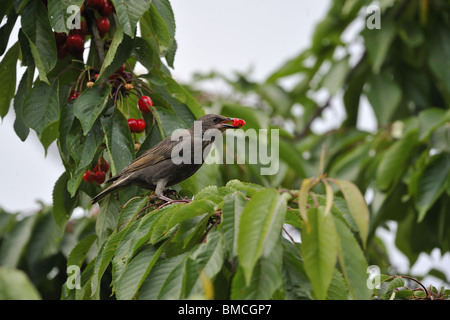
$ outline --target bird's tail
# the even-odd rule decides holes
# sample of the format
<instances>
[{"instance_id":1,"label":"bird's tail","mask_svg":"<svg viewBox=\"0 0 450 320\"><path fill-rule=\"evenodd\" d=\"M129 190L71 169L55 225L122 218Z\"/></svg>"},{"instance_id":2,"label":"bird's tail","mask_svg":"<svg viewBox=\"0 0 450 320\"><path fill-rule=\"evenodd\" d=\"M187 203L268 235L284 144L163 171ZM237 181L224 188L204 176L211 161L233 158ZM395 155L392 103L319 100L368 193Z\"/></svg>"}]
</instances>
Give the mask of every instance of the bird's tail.
<instances>
[{"instance_id":1,"label":"bird's tail","mask_svg":"<svg viewBox=\"0 0 450 320\"><path fill-rule=\"evenodd\" d=\"M115 182L114 183L105 189L97 195L91 200L91 203L94 204L96 203L105 197L109 194L118 190L124 187L125 186L122 182L121 180Z\"/></svg>"}]
</instances>

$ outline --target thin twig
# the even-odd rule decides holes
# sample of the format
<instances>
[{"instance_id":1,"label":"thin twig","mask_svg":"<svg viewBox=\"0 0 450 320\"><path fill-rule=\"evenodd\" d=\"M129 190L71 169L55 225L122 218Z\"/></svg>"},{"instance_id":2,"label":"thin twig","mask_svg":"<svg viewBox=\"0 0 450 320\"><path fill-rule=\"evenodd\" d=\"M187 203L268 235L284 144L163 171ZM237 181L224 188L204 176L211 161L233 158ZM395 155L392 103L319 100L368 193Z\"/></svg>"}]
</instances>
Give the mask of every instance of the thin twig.
<instances>
[{"instance_id":1,"label":"thin twig","mask_svg":"<svg viewBox=\"0 0 450 320\"><path fill-rule=\"evenodd\" d=\"M104 44L100 36L99 30L98 29L96 23L95 15L90 10L86 10L85 12L85 16L88 23L88 28L90 28L91 36L92 34L91 40L96 50L99 60L99 66L103 65L103 64L105 57L104 47L103 46Z\"/></svg>"},{"instance_id":2,"label":"thin twig","mask_svg":"<svg viewBox=\"0 0 450 320\"><path fill-rule=\"evenodd\" d=\"M320 117L325 109L329 107L331 103L333 96L330 95L326 102L315 110L313 114L306 124L303 130L294 136L293 140L299 140L307 136L311 128L312 124L316 118ZM344 79L344 80L343 84L346 85L350 80L360 65L364 62L367 57L367 51L365 51L358 62L356 63L354 67L349 70Z\"/></svg>"}]
</instances>

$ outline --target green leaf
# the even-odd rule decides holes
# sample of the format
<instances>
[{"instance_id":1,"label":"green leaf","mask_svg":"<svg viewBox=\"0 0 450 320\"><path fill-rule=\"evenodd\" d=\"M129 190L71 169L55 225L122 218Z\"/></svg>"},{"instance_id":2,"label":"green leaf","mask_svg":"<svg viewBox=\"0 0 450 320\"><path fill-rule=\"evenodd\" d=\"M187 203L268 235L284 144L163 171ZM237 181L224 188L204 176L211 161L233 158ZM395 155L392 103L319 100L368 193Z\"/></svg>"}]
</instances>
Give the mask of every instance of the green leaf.
<instances>
[{"instance_id":1,"label":"green leaf","mask_svg":"<svg viewBox=\"0 0 450 320\"><path fill-rule=\"evenodd\" d=\"M58 83L58 79L52 79L50 83L40 82L30 90L23 103L23 118L25 125L35 130L39 137L42 138L44 130L48 127L58 122L60 113L59 100Z\"/></svg>"},{"instance_id":2,"label":"green leaf","mask_svg":"<svg viewBox=\"0 0 450 320\"><path fill-rule=\"evenodd\" d=\"M386 300L391 298L392 292L394 290L398 288L401 288L405 286L405 282L403 278L401 277L395 277L390 281L388 282L386 287L384 289L382 294Z\"/></svg>"},{"instance_id":3,"label":"green leaf","mask_svg":"<svg viewBox=\"0 0 450 320\"><path fill-rule=\"evenodd\" d=\"M312 300L313 298L310 293L311 289L311 284L304 269L304 264L300 256L296 245L284 239L282 240L283 250L283 256L282 273L284 282L286 299L292 300L296 300L300 299L305 300L307 299Z\"/></svg>"},{"instance_id":4,"label":"green leaf","mask_svg":"<svg viewBox=\"0 0 450 320\"><path fill-rule=\"evenodd\" d=\"M307 69L303 63L305 59L309 57L312 53L308 50L305 50L300 54L284 63L281 67L271 74L265 82L271 83L275 82L277 79L291 75L297 73L307 71Z\"/></svg>"},{"instance_id":5,"label":"green leaf","mask_svg":"<svg viewBox=\"0 0 450 320\"><path fill-rule=\"evenodd\" d=\"M52 195L53 199L53 208L52 212L54 221L61 231L60 236L62 236L64 232L66 224L71 215L76 203L76 198L72 198L70 194L67 189L67 183L69 179L69 176L67 172L64 172L57 181L54 186Z\"/></svg>"},{"instance_id":6,"label":"green leaf","mask_svg":"<svg viewBox=\"0 0 450 320\"><path fill-rule=\"evenodd\" d=\"M288 164L290 168L294 170L296 174L300 177L305 177L306 175L304 165L304 160L299 152L294 148L292 148L292 145L285 140L280 138L279 143L279 153L281 160Z\"/></svg>"},{"instance_id":7,"label":"green leaf","mask_svg":"<svg viewBox=\"0 0 450 320\"><path fill-rule=\"evenodd\" d=\"M150 237L150 243L156 243L166 236L170 228L168 226L168 222L178 211L183 205L181 204L174 204L164 210L162 210L154 215L154 220L148 233ZM146 236L144 239L148 238Z\"/></svg>"},{"instance_id":8,"label":"green leaf","mask_svg":"<svg viewBox=\"0 0 450 320\"><path fill-rule=\"evenodd\" d=\"M187 105L192 114L198 119L206 113L203 108L199 102L182 86L169 76L164 77L167 83L167 88L172 95L177 99Z\"/></svg>"},{"instance_id":9,"label":"green leaf","mask_svg":"<svg viewBox=\"0 0 450 320\"><path fill-rule=\"evenodd\" d=\"M51 207L38 214L38 218L33 229L33 232L28 244L26 257L28 265L37 266L40 261L45 263L46 259L58 253L60 245L58 241L61 235L61 232L54 220L51 211Z\"/></svg>"},{"instance_id":10,"label":"green leaf","mask_svg":"<svg viewBox=\"0 0 450 320\"><path fill-rule=\"evenodd\" d=\"M35 288L25 272L15 269L7 267L0 267L0 300L40 300L41 298L39 293L37 289Z\"/></svg>"},{"instance_id":11,"label":"green leaf","mask_svg":"<svg viewBox=\"0 0 450 320\"><path fill-rule=\"evenodd\" d=\"M418 117L419 123L419 141L423 141L428 138L433 131L440 124L441 124L445 116L445 110L441 109L433 108L428 109L424 110L420 113Z\"/></svg>"},{"instance_id":12,"label":"green leaf","mask_svg":"<svg viewBox=\"0 0 450 320\"><path fill-rule=\"evenodd\" d=\"M341 274L336 268L333 273L333 276L327 291L327 299L330 300L347 300L348 298L348 292L346 284Z\"/></svg>"},{"instance_id":13,"label":"green leaf","mask_svg":"<svg viewBox=\"0 0 450 320\"><path fill-rule=\"evenodd\" d=\"M372 76L368 83L369 85L366 95L374 111L379 125L388 123L391 119L397 108L401 100L402 92L400 88L387 74L382 73L377 75Z\"/></svg>"},{"instance_id":14,"label":"green leaf","mask_svg":"<svg viewBox=\"0 0 450 320\"><path fill-rule=\"evenodd\" d=\"M195 200L187 204L180 206L176 212L176 214L171 215L167 222L166 231L167 231L177 224L185 220L201 215L205 213L214 214L214 208L215 204L208 200Z\"/></svg>"},{"instance_id":15,"label":"green leaf","mask_svg":"<svg viewBox=\"0 0 450 320\"><path fill-rule=\"evenodd\" d=\"M317 299L325 299L329 285L330 285L335 267L337 252L337 235L333 215L324 216L325 206L319 206L318 208L312 207L307 211L310 230L304 230L301 234L302 242L301 246L303 255L304 267L307 275L311 282L314 294Z\"/></svg>"},{"instance_id":16,"label":"green leaf","mask_svg":"<svg viewBox=\"0 0 450 320\"><path fill-rule=\"evenodd\" d=\"M174 68L174 59L177 48L177 43L175 39L175 35L176 27L174 15L171 5L169 0L152 0L152 4L157 10L159 14L164 21L167 27L170 37L170 42L165 57L169 67Z\"/></svg>"},{"instance_id":17,"label":"green leaf","mask_svg":"<svg viewBox=\"0 0 450 320\"><path fill-rule=\"evenodd\" d=\"M81 95L76 99L74 106L74 114L79 120L83 129L83 134L87 135L90 130L97 119L104 109L108 101L109 95L111 91L111 87L106 85L107 86L94 85L94 86L83 91Z\"/></svg>"},{"instance_id":18,"label":"green leaf","mask_svg":"<svg viewBox=\"0 0 450 320\"><path fill-rule=\"evenodd\" d=\"M278 243L269 255L260 258L255 265L250 281L246 281L245 272L244 268L239 268L234 277L232 282L231 299L236 300L267 300L272 299L275 291L282 285L283 281L281 274L282 260L282 249L280 243Z\"/></svg>"},{"instance_id":19,"label":"green leaf","mask_svg":"<svg viewBox=\"0 0 450 320\"><path fill-rule=\"evenodd\" d=\"M221 224L225 242L232 257L237 257L237 240L240 220L242 212L245 206L246 202L244 195L240 192L230 194L226 195L223 199L222 212L222 222Z\"/></svg>"},{"instance_id":20,"label":"green leaf","mask_svg":"<svg viewBox=\"0 0 450 320\"><path fill-rule=\"evenodd\" d=\"M430 148L436 150L440 152L445 152L450 153L450 126L446 124L442 126L433 131L430 138Z\"/></svg>"},{"instance_id":21,"label":"green leaf","mask_svg":"<svg viewBox=\"0 0 450 320\"><path fill-rule=\"evenodd\" d=\"M14 9L10 8L9 12L7 15L7 21L0 29L0 55L1 57L4 53L6 49L10 36L11 33L16 23L18 17ZM4 19L3 15L2 17L1 15L2 19Z\"/></svg>"},{"instance_id":22,"label":"green leaf","mask_svg":"<svg viewBox=\"0 0 450 320\"><path fill-rule=\"evenodd\" d=\"M134 297L140 288L145 279L163 252L165 245L160 246L157 250L154 246L147 245L136 255L126 267L120 280L116 288L117 298L120 300L128 300Z\"/></svg>"},{"instance_id":23,"label":"green leaf","mask_svg":"<svg viewBox=\"0 0 450 320\"><path fill-rule=\"evenodd\" d=\"M74 103L72 99L71 101L65 103L65 104L61 109L59 124L59 137L57 141L58 146L61 157L63 163L67 163L69 161L70 153L69 149L67 147L67 138L72 128L75 118L73 114L73 107ZM78 120L76 126L77 126L82 135L82 130Z\"/></svg>"},{"instance_id":24,"label":"green leaf","mask_svg":"<svg viewBox=\"0 0 450 320\"><path fill-rule=\"evenodd\" d=\"M28 38L27 37L24 33L22 28L20 29L19 30L18 37L20 49L21 57L21 61L23 66L32 67L33 75L35 66L34 59L31 50Z\"/></svg>"},{"instance_id":25,"label":"green leaf","mask_svg":"<svg viewBox=\"0 0 450 320\"><path fill-rule=\"evenodd\" d=\"M362 169L364 168L361 164L367 161L367 155L373 147L371 141L363 142L352 148L346 152L339 156L331 163L330 162L331 167L329 170L329 176L333 177L352 181L356 181L360 176Z\"/></svg>"},{"instance_id":26,"label":"green leaf","mask_svg":"<svg viewBox=\"0 0 450 320\"><path fill-rule=\"evenodd\" d=\"M349 68L349 57L346 57L334 63L323 79L323 82L322 86L328 90L330 95L335 95L337 91L342 85L347 75Z\"/></svg>"},{"instance_id":27,"label":"green leaf","mask_svg":"<svg viewBox=\"0 0 450 320\"><path fill-rule=\"evenodd\" d=\"M450 172L450 154L440 154L433 157L422 171L417 181L418 185L417 195L415 203L418 211L418 222L420 222L424 219L427 212L441 195L445 190Z\"/></svg>"},{"instance_id":28,"label":"green leaf","mask_svg":"<svg viewBox=\"0 0 450 320\"><path fill-rule=\"evenodd\" d=\"M448 57L450 56L450 37L449 33L450 31L448 25L443 24L438 28L436 28L435 32L430 32L430 43L426 46L429 48L429 52L427 61L430 68L441 87L448 103L450 102L450 76L447 71L450 67L450 61Z\"/></svg>"},{"instance_id":29,"label":"green leaf","mask_svg":"<svg viewBox=\"0 0 450 320\"><path fill-rule=\"evenodd\" d=\"M139 37L135 37L135 44L133 50L133 54L136 58L147 70L151 70L153 68L154 58L154 54L151 47L149 43L143 39Z\"/></svg>"},{"instance_id":30,"label":"green leaf","mask_svg":"<svg viewBox=\"0 0 450 320\"><path fill-rule=\"evenodd\" d=\"M157 10L159 14L164 21L167 27L170 34L171 40L173 40L175 36L176 26L175 22L174 13L169 0L153 0L152 2L152 6L154 6Z\"/></svg>"},{"instance_id":31,"label":"green leaf","mask_svg":"<svg viewBox=\"0 0 450 320\"><path fill-rule=\"evenodd\" d=\"M131 199L126 203L122 209L117 226L117 230L120 231L123 229L135 220L138 216L140 211L144 206L144 205L148 204L148 198L146 197L136 197Z\"/></svg>"},{"instance_id":32,"label":"green leaf","mask_svg":"<svg viewBox=\"0 0 450 320\"><path fill-rule=\"evenodd\" d=\"M209 233L204 243L197 246L195 250L193 250L189 256L188 261L192 261L195 268L190 272L186 272L185 276L186 280L185 283L187 284L184 288L184 294L185 298L194 298L204 293L204 289L202 281L202 277L212 280L219 272L222 269L224 261L224 244L222 235L218 233Z\"/></svg>"},{"instance_id":33,"label":"green leaf","mask_svg":"<svg viewBox=\"0 0 450 320\"><path fill-rule=\"evenodd\" d=\"M260 118L258 118L257 112L254 108L242 106L243 105L237 105L227 104L222 107L221 113L222 115L230 117L242 118L246 121L246 125L244 126L245 130L252 129L258 130L265 127L261 123Z\"/></svg>"},{"instance_id":34,"label":"green leaf","mask_svg":"<svg viewBox=\"0 0 450 320\"><path fill-rule=\"evenodd\" d=\"M131 0L127 1L117 0L112 0L115 8L120 25L124 33L133 38L135 35L136 27L138 22L145 12L150 9L151 0Z\"/></svg>"},{"instance_id":35,"label":"green leaf","mask_svg":"<svg viewBox=\"0 0 450 320\"><path fill-rule=\"evenodd\" d=\"M159 128L161 136L164 138L166 137L170 137L174 130L182 128L188 128L185 122L181 118L177 116L175 112L169 109L165 109L158 107L154 107L155 112L156 123Z\"/></svg>"},{"instance_id":36,"label":"green leaf","mask_svg":"<svg viewBox=\"0 0 450 320\"><path fill-rule=\"evenodd\" d=\"M154 5L152 4L150 8L150 16L152 23L153 29L155 33L155 36L159 44L160 48L160 52L163 53L168 50L171 43L171 37L169 29L166 23Z\"/></svg>"},{"instance_id":37,"label":"green leaf","mask_svg":"<svg viewBox=\"0 0 450 320\"><path fill-rule=\"evenodd\" d=\"M79 10L85 0L48 0L48 16L52 29L56 32L63 32L68 33L69 30L67 26L67 21L75 12L69 10L69 13L66 9L70 6L77 6Z\"/></svg>"},{"instance_id":38,"label":"green leaf","mask_svg":"<svg viewBox=\"0 0 450 320\"><path fill-rule=\"evenodd\" d=\"M338 236L338 254L339 260L351 297L355 300L366 300L370 298L370 292L367 287L366 283L367 277L367 263L360 247L350 229L339 219L335 219L335 224Z\"/></svg>"},{"instance_id":39,"label":"green leaf","mask_svg":"<svg viewBox=\"0 0 450 320\"><path fill-rule=\"evenodd\" d=\"M30 49L36 66L39 72L39 79L49 84L47 74L55 67L57 60L57 54L55 38L48 19L46 9L44 5L41 1L29 1L23 10L21 19L22 23L22 29L29 40Z\"/></svg>"},{"instance_id":40,"label":"green leaf","mask_svg":"<svg viewBox=\"0 0 450 320\"><path fill-rule=\"evenodd\" d=\"M139 295L139 299L144 300L167 299L181 299L184 270L186 263L186 254L181 254L174 257L160 261L154 266L142 285Z\"/></svg>"},{"instance_id":41,"label":"green leaf","mask_svg":"<svg viewBox=\"0 0 450 320\"><path fill-rule=\"evenodd\" d=\"M129 57L133 49L134 45L134 39L133 37L123 33L123 32L119 25L114 34L114 36L107 52L96 82L103 83L111 75L125 63Z\"/></svg>"},{"instance_id":42,"label":"green leaf","mask_svg":"<svg viewBox=\"0 0 450 320\"><path fill-rule=\"evenodd\" d=\"M389 188L392 184L396 184L403 174L404 170L406 170L411 154L417 142L417 132L414 131L397 141L388 148L381 160L378 166L376 176L376 183L378 188L385 190Z\"/></svg>"},{"instance_id":43,"label":"green leaf","mask_svg":"<svg viewBox=\"0 0 450 320\"><path fill-rule=\"evenodd\" d=\"M37 219L37 215L33 215L19 221L9 233L5 237L1 244L0 251L0 265L5 266L14 267L18 266L20 260L25 251L27 245L30 239L32 232L34 226Z\"/></svg>"},{"instance_id":44,"label":"green leaf","mask_svg":"<svg viewBox=\"0 0 450 320\"><path fill-rule=\"evenodd\" d=\"M17 61L19 57L19 46L16 42L8 51L5 55L0 63L0 117L4 118L8 112L13 98L15 93L16 85L16 69Z\"/></svg>"},{"instance_id":45,"label":"green leaf","mask_svg":"<svg viewBox=\"0 0 450 320\"><path fill-rule=\"evenodd\" d=\"M110 244L106 243L103 250L106 258L109 258L109 255L113 255L112 266L113 264L112 273L112 286L115 287L119 282L125 268L128 260L130 260L133 255L133 248L139 240L143 231L138 229L141 225L145 224L146 220L149 221L148 217L152 217L152 215L147 215L137 223L132 223L120 232L114 234L109 237L107 241L115 245L111 247L114 252L108 253L105 249ZM102 261L100 265L102 268L106 268ZM147 229L145 231L147 232L150 224L146 224ZM120 241L116 245L116 238ZM145 243L148 238L143 242ZM103 260L109 260L101 258ZM96 263L98 266L98 261Z\"/></svg>"},{"instance_id":46,"label":"green leaf","mask_svg":"<svg viewBox=\"0 0 450 320\"><path fill-rule=\"evenodd\" d=\"M239 181L239 180L234 179L229 181L228 181L226 185L227 188L232 188L240 191L247 195L247 196L252 197L253 194L264 189L262 186L257 184Z\"/></svg>"},{"instance_id":47,"label":"green leaf","mask_svg":"<svg viewBox=\"0 0 450 320\"><path fill-rule=\"evenodd\" d=\"M262 255L266 256L270 253L280 237L282 225L284 221L285 207L286 203L284 198L278 195L276 191L272 189L265 189L254 194L242 212L239 227L237 241L237 251L239 260L245 276L246 284L249 285L252 277L253 269L257 261Z\"/></svg>"},{"instance_id":48,"label":"green leaf","mask_svg":"<svg viewBox=\"0 0 450 320\"><path fill-rule=\"evenodd\" d=\"M359 108L360 104L360 100L364 85L366 81L368 74L369 66L365 57L358 66L357 64L352 70L353 74L348 80L346 85L344 94L343 99L347 116L345 123L353 127L356 127L358 119Z\"/></svg>"},{"instance_id":49,"label":"green leaf","mask_svg":"<svg viewBox=\"0 0 450 320\"><path fill-rule=\"evenodd\" d=\"M17 215L18 214L13 214L6 212L0 208L0 236L2 237L12 229L16 223Z\"/></svg>"},{"instance_id":50,"label":"green leaf","mask_svg":"<svg viewBox=\"0 0 450 320\"><path fill-rule=\"evenodd\" d=\"M362 33L372 64L372 69L375 74L378 74L385 60L390 47L396 33L395 25L392 17L383 20L383 24L381 29L371 29L365 28Z\"/></svg>"},{"instance_id":51,"label":"green leaf","mask_svg":"<svg viewBox=\"0 0 450 320\"><path fill-rule=\"evenodd\" d=\"M102 206L100 206L100 211L96 223L96 232L98 236L100 243L104 241L107 236L109 236L116 227L119 216L119 204L117 200L112 196L108 195L102 203Z\"/></svg>"},{"instance_id":52,"label":"green leaf","mask_svg":"<svg viewBox=\"0 0 450 320\"><path fill-rule=\"evenodd\" d=\"M67 267L72 266L77 266L81 268L84 262L89 251L97 238L96 234L89 234L76 244L74 248L71 251L67 259Z\"/></svg>"},{"instance_id":53,"label":"green leaf","mask_svg":"<svg viewBox=\"0 0 450 320\"><path fill-rule=\"evenodd\" d=\"M66 141L66 145L72 157L75 161L76 167L75 172L84 170L90 165L98 149L98 147L103 141L104 136L100 125L100 121L97 121L89 132L84 136L81 128L78 121L73 123L73 124Z\"/></svg>"},{"instance_id":54,"label":"green leaf","mask_svg":"<svg viewBox=\"0 0 450 320\"><path fill-rule=\"evenodd\" d=\"M96 294L99 287L100 281L104 273L114 257L119 243L122 239L126 233L128 229L124 229L119 232L114 232L104 243L101 247L95 261L94 273L91 282L91 295Z\"/></svg>"},{"instance_id":55,"label":"green leaf","mask_svg":"<svg viewBox=\"0 0 450 320\"><path fill-rule=\"evenodd\" d=\"M146 42L149 48L148 54L152 54L151 60L155 67L159 69L162 66L160 58L160 50L159 45L156 39L153 28L150 13L150 11L146 11L140 21L140 26L142 39Z\"/></svg>"},{"instance_id":56,"label":"green leaf","mask_svg":"<svg viewBox=\"0 0 450 320\"><path fill-rule=\"evenodd\" d=\"M25 72L19 84L16 94L14 98L14 107L16 118L14 124L14 129L19 138L23 141L25 141L29 134L29 128L24 124L22 111L23 107L23 102L27 93L31 88L33 79L34 71L34 67L29 67Z\"/></svg>"},{"instance_id":57,"label":"green leaf","mask_svg":"<svg viewBox=\"0 0 450 320\"><path fill-rule=\"evenodd\" d=\"M73 172L71 172L71 177L67 184L67 189L72 197L74 197L80 184L82 180L83 175L86 169L82 168L81 169L75 170L75 168Z\"/></svg>"},{"instance_id":58,"label":"green leaf","mask_svg":"<svg viewBox=\"0 0 450 320\"><path fill-rule=\"evenodd\" d=\"M364 248L365 248L367 240L369 228L369 220L370 216L368 208L364 198L360 191L352 182L343 180L335 180L342 193L346 201L348 209L358 228L359 232Z\"/></svg>"},{"instance_id":59,"label":"green leaf","mask_svg":"<svg viewBox=\"0 0 450 320\"><path fill-rule=\"evenodd\" d=\"M108 117L101 117L101 123L105 134L107 149L109 154L111 169L114 176L116 174L132 162L134 158L134 146L133 139L126 120L122 113L119 110L115 109L113 115Z\"/></svg>"}]
</instances>

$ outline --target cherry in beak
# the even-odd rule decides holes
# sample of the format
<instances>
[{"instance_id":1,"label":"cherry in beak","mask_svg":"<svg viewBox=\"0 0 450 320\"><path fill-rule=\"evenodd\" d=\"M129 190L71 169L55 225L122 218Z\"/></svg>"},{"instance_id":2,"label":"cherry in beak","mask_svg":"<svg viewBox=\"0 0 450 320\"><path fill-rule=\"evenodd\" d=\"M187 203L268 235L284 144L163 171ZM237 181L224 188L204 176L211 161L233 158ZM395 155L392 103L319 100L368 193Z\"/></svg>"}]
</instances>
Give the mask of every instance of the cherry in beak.
<instances>
[{"instance_id":1,"label":"cherry in beak","mask_svg":"<svg viewBox=\"0 0 450 320\"><path fill-rule=\"evenodd\" d=\"M245 121L241 119L237 118L227 118L227 119L223 121L220 123L222 127L227 129L229 128L234 129L238 129L245 125ZM232 124L229 124L230 123Z\"/></svg>"}]
</instances>

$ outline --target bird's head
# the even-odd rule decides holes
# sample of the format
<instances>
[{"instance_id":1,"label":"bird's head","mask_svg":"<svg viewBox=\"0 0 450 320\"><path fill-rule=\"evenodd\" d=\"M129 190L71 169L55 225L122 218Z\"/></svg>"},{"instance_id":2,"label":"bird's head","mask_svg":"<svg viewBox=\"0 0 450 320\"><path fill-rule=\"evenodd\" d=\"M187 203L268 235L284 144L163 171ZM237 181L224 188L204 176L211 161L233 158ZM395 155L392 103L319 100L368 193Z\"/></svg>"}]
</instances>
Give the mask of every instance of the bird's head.
<instances>
[{"instance_id":1,"label":"bird's head","mask_svg":"<svg viewBox=\"0 0 450 320\"><path fill-rule=\"evenodd\" d=\"M217 129L223 132L227 129L236 129L240 128L245 125L245 121L241 119L235 118L231 118L220 115L214 114L208 114L203 116L196 121L202 121L202 128L203 132L209 129Z\"/></svg>"}]
</instances>

